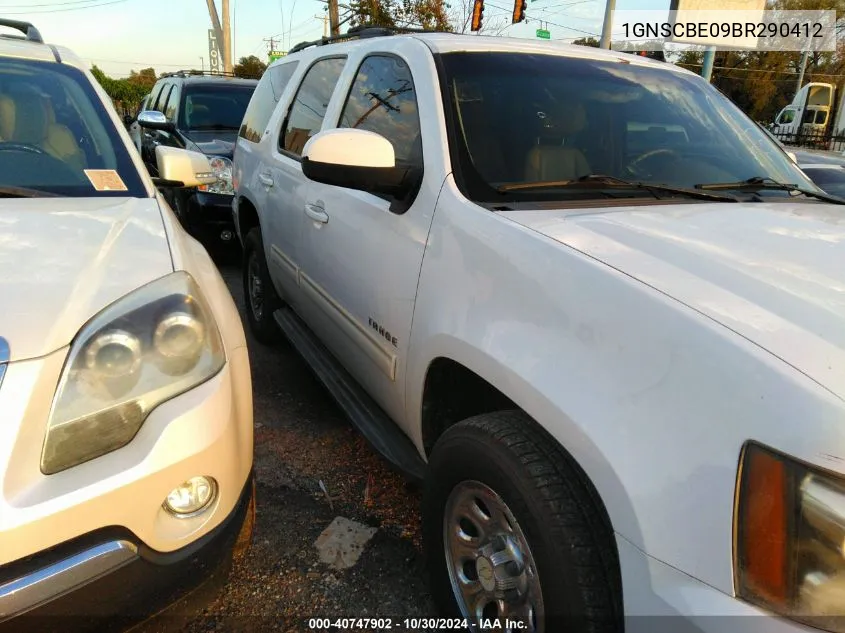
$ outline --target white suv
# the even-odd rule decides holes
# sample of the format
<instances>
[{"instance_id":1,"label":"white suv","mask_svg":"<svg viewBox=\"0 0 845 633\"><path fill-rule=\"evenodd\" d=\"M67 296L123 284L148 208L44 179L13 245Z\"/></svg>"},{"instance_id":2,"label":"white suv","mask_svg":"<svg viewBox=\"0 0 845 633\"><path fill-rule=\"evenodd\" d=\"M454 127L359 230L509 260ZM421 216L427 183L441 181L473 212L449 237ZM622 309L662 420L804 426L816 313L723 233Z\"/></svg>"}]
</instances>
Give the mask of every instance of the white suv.
<instances>
[{"instance_id":1,"label":"white suv","mask_svg":"<svg viewBox=\"0 0 845 633\"><path fill-rule=\"evenodd\" d=\"M423 517L433 593L447 613L469 618L474 626L498 615L536 631L801 631L805 622L832 629L845 611L845 402L845 208L819 190L758 126L700 77L673 65L623 53L517 39L362 30L345 38L305 44L270 67L253 95L235 154L236 224L245 248L244 282L252 330L268 341L281 327L362 432L392 463L426 480Z\"/></svg>"},{"instance_id":2,"label":"white suv","mask_svg":"<svg viewBox=\"0 0 845 633\"><path fill-rule=\"evenodd\" d=\"M31 631L39 623L49 630L66 630L77 623L98 630L118 617L126 625L157 610L199 584L249 545L254 511L252 394L245 334L233 299L205 250L184 232L162 199L109 100L81 60L65 48L44 44L37 30L29 24L0 19L0 26L20 30L25 36L0 35L0 630ZM214 181L207 157L164 147L158 156L160 175L172 186L193 186Z\"/></svg>"}]
</instances>

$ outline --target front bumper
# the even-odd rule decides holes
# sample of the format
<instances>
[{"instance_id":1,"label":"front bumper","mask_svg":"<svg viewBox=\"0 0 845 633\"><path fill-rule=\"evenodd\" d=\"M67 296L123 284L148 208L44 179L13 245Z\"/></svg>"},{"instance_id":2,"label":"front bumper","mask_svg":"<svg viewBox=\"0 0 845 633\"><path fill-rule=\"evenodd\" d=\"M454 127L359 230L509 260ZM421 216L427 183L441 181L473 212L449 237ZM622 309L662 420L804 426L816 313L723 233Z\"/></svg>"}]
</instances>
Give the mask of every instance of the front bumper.
<instances>
[{"instance_id":1,"label":"front bumper","mask_svg":"<svg viewBox=\"0 0 845 633\"><path fill-rule=\"evenodd\" d=\"M193 190L188 195L184 205L185 214L184 221L188 232L204 243L213 244L228 244L233 245L237 242L232 211L233 196Z\"/></svg>"},{"instance_id":2,"label":"front bumper","mask_svg":"<svg viewBox=\"0 0 845 633\"><path fill-rule=\"evenodd\" d=\"M254 480L251 475L234 509L216 528L190 545L174 552L163 553L152 550L126 529L111 528L95 532L0 569L0 633L16 631L104 631L121 630L153 614L195 590L206 582L226 573L233 554L248 547L254 520Z\"/></svg>"}]
</instances>

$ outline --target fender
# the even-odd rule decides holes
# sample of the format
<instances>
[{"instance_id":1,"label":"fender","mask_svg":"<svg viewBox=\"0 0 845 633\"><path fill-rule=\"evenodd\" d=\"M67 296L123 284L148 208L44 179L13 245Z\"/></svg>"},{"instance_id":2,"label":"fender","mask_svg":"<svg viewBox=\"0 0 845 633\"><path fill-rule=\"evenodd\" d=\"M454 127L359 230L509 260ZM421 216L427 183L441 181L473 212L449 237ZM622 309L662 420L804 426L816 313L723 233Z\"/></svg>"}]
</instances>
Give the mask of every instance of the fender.
<instances>
[{"instance_id":1,"label":"fender","mask_svg":"<svg viewBox=\"0 0 845 633\"><path fill-rule=\"evenodd\" d=\"M782 361L723 326L619 270L463 199L450 178L436 210L421 274L410 343L406 429L421 449L421 399L429 364L438 357L447 357L478 374L525 410L571 454L592 481L605 504L615 531L638 549L729 594L733 592L733 511L738 461L743 444L751 438L816 464L825 446L843 445L842 402ZM812 434L795 432L810 417L814 422Z\"/></svg>"}]
</instances>

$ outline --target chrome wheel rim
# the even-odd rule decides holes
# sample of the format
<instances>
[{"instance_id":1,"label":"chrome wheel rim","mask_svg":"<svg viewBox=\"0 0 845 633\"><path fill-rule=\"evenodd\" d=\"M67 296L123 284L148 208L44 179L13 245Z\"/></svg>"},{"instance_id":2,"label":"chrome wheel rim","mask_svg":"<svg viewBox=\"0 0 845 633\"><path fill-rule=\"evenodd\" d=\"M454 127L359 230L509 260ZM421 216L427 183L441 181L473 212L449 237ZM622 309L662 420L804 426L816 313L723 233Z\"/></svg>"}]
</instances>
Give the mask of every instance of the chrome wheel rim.
<instances>
[{"instance_id":1,"label":"chrome wheel rim","mask_svg":"<svg viewBox=\"0 0 845 633\"><path fill-rule=\"evenodd\" d=\"M463 616L477 627L479 620L499 621L501 631L521 631L542 632L544 609L540 581L536 564L525 536L509 507L496 492L484 484L476 481L463 481L455 487L447 500L444 516L444 540L446 561L453 592Z\"/></svg>"},{"instance_id":2,"label":"chrome wheel rim","mask_svg":"<svg viewBox=\"0 0 845 633\"><path fill-rule=\"evenodd\" d=\"M260 321L263 317L264 301L264 292L260 272L260 267L257 255L253 252L250 256L247 274L248 276L248 288L250 308L256 321Z\"/></svg>"}]
</instances>

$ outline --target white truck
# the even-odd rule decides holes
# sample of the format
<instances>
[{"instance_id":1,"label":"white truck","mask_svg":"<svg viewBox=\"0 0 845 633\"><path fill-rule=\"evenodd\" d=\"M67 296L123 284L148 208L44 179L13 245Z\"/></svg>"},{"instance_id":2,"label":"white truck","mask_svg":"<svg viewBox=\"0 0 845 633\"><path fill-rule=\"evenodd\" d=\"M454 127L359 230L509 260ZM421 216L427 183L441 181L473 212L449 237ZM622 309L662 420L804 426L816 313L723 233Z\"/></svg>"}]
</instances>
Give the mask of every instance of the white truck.
<instances>
[{"instance_id":1,"label":"white truck","mask_svg":"<svg viewBox=\"0 0 845 633\"><path fill-rule=\"evenodd\" d=\"M486 630L494 617L507 619L501 630L598 632L623 631L806 631L805 622L831 628L823 617L844 613L845 436L845 213L816 188L772 139L702 78L673 65L606 50L506 38L369 30L299 46L268 69L252 97L234 156L235 223L244 247L244 286L250 330L263 342L285 333L363 434L396 466L425 481L423 518L433 594L452 626Z\"/></svg>"},{"instance_id":2,"label":"white truck","mask_svg":"<svg viewBox=\"0 0 845 633\"><path fill-rule=\"evenodd\" d=\"M833 141L824 142L826 134L833 137L845 136L845 118L843 118L843 101L845 101L845 90L838 94L839 102L836 101L838 89L835 84L812 82L803 86L796 94L791 103L780 111L770 129L782 141L788 143L795 142L800 136L814 145L816 140L828 149L836 149L841 151L843 147L835 146Z\"/></svg>"}]
</instances>

